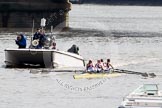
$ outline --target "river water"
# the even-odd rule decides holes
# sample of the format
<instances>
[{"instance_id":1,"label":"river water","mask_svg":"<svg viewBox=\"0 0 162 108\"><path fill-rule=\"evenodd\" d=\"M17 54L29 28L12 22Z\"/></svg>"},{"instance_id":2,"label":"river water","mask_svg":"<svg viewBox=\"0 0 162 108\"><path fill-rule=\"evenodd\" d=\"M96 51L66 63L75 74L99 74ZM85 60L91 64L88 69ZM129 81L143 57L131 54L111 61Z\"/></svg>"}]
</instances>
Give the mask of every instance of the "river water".
<instances>
[{"instance_id":1,"label":"river water","mask_svg":"<svg viewBox=\"0 0 162 108\"><path fill-rule=\"evenodd\" d=\"M0 108L84 108L100 108L98 107L107 108L117 108L120 104L123 98L129 93L140 85L142 84L157 83L162 90L161 69L162 71L162 52L161 48L162 44L162 7L124 6L93 5L73 5L72 9L70 12L69 23L71 28L69 32L54 33L56 34L57 49L62 50L67 50L73 44L79 45L79 52L86 60L92 59L94 62L98 59L105 59L110 58L113 65L116 68L142 72L148 72L157 74L158 76L154 78L144 78L138 75L123 75L120 77L105 79L88 79L74 80L73 77L74 73L65 73L67 72L59 73L54 72L34 73L36 74L30 73L30 69L22 69L14 68L6 69L4 62L5 57L4 52L4 48L18 48L14 43L15 33L0 33L0 55L1 59L0 64L1 64L0 71Z\"/></svg>"}]
</instances>

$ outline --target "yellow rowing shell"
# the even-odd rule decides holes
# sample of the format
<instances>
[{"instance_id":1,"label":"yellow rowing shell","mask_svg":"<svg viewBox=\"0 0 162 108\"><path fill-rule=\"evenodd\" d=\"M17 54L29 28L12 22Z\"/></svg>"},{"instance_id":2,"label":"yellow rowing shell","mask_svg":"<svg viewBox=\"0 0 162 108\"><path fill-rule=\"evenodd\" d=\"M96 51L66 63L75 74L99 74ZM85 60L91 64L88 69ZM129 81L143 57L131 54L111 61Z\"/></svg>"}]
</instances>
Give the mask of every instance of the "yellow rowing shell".
<instances>
[{"instance_id":1,"label":"yellow rowing shell","mask_svg":"<svg viewBox=\"0 0 162 108\"><path fill-rule=\"evenodd\" d=\"M87 73L83 73L85 74L74 75L74 77L73 75L74 79L79 79L88 78L86 79L91 78L89 79L94 78L107 78L118 77L122 75L119 73L91 73L93 74Z\"/></svg>"}]
</instances>

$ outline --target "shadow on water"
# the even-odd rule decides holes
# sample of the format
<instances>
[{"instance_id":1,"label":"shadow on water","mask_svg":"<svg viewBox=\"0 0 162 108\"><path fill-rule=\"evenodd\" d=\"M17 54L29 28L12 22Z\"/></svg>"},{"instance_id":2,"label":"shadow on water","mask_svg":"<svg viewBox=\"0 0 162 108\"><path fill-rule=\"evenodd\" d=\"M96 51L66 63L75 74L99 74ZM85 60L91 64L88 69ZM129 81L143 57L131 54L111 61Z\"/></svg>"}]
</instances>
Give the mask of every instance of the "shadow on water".
<instances>
[{"instance_id":1,"label":"shadow on water","mask_svg":"<svg viewBox=\"0 0 162 108\"><path fill-rule=\"evenodd\" d=\"M121 31L111 30L107 31L105 30L91 29L75 28L70 28L65 31L60 31L62 32L58 31L52 33L60 38L63 37L120 37L118 38L123 37L162 37L162 33L156 32L150 32L134 31ZM0 35L0 40L5 39L9 40L11 38L12 40L14 36L20 32L7 32L9 33L4 32L6 33L1 32ZM27 37L30 36L31 36L31 32L21 32L22 33L26 35ZM47 34L51 32L46 32Z\"/></svg>"},{"instance_id":2,"label":"shadow on water","mask_svg":"<svg viewBox=\"0 0 162 108\"><path fill-rule=\"evenodd\" d=\"M93 29L83 29L69 28L68 31L60 32L57 34L56 35L60 37L105 37L106 35L101 31Z\"/></svg>"},{"instance_id":3,"label":"shadow on water","mask_svg":"<svg viewBox=\"0 0 162 108\"><path fill-rule=\"evenodd\" d=\"M150 32L134 31L117 31L113 30L107 31L103 31L95 29L83 29L69 28L69 30L68 31L60 32L56 34L59 38L64 37L120 37L118 38L123 37L143 37L141 38L146 37L162 37L162 33L154 32Z\"/></svg>"},{"instance_id":4,"label":"shadow on water","mask_svg":"<svg viewBox=\"0 0 162 108\"><path fill-rule=\"evenodd\" d=\"M30 69L35 69L46 68L45 65L41 65L37 64L33 65L35 64L20 64L22 65L18 65L12 66L2 65L2 68L13 69L11 68L16 68L25 69L23 68Z\"/></svg>"},{"instance_id":5,"label":"shadow on water","mask_svg":"<svg viewBox=\"0 0 162 108\"><path fill-rule=\"evenodd\" d=\"M6 68L6 65L1 65L0 68Z\"/></svg>"}]
</instances>

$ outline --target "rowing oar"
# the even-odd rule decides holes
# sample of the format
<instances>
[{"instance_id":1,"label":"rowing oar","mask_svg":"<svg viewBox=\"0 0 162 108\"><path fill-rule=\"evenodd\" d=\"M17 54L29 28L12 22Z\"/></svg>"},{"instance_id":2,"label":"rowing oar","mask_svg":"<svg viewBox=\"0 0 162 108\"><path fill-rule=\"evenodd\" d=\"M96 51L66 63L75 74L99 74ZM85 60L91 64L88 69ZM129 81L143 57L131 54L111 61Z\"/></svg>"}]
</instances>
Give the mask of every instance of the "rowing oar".
<instances>
[{"instance_id":1,"label":"rowing oar","mask_svg":"<svg viewBox=\"0 0 162 108\"><path fill-rule=\"evenodd\" d=\"M79 72L85 72L85 70L70 70L56 69L42 69L38 70L34 69L29 71L31 72L30 73L36 74L40 72L43 73L56 72L76 72L74 73Z\"/></svg>"},{"instance_id":2,"label":"rowing oar","mask_svg":"<svg viewBox=\"0 0 162 108\"><path fill-rule=\"evenodd\" d=\"M152 77L156 77L157 76L153 73L145 73L133 71L126 70L120 69L114 69L114 72L120 73L133 74L142 75L144 77L148 77L148 76Z\"/></svg>"}]
</instances>

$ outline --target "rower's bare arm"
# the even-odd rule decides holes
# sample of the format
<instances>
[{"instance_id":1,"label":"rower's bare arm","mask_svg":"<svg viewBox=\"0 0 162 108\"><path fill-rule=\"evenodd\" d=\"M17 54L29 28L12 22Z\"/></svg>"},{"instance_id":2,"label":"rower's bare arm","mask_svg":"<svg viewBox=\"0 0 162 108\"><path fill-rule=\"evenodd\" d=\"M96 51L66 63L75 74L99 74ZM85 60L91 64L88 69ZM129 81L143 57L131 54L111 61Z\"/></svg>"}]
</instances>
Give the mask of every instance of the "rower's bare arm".
<instances>
[{"instance_id":1,"label":"rower's bare arm","mask_svg":"<svg viewBox=\"0 0 162 108\"><path fill-rule=\"evenodd\" d=\"M112 68L113 69L115 68L110 64L109 64Z\"/></svg>"}]
</instances>

